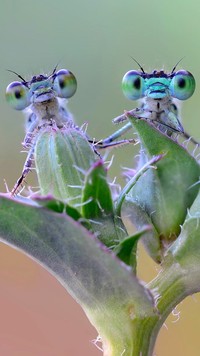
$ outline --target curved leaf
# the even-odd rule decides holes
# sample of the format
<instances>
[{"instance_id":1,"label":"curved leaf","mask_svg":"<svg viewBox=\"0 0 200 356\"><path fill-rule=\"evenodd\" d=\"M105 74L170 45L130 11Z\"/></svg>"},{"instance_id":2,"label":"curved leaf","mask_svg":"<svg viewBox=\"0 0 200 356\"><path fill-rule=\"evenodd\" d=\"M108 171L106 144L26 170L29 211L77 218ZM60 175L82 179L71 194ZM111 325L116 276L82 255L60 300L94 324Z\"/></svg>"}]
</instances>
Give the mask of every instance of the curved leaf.
<instances>
[{"instance_id":1,"label":"curved leaf","mask_svg":"<svg viewBox=\"0 0 200 356\"><path fill-rule=\"evenodd\" d=\"M82 189L85 176L85 174L96 160L96 156L92 148L84 134L79 130L73 127L71 128L56 129L49 126L40 131L37 137L34 157L39 184L42 195L52 194L55 198L67 201L69 205L76 207L80 211Z\"/></svg>"},{"instance_id":2,"label":"curved leaf","mask_svg":"<svg viewBox=\"0 0 200 356\"><path fill-rule=\"evenodd\" d=\"M121 220L114 212L113 202L109 185L107 178L107 173L102 160L100 160L92 165L90 169L87 173L85 179L82 198L82 205L81 212L84 218L89 219L94 231L97 235L100 241L104 243L107 247L114 248L122 240L128 236L126 229Z\"/></svg>"},{"instance_id":3,"label":"curved leaf","mask_svg":"<svg viewBox=\"0 0 200 356\"><path fill-rule=\"evenodd\" d=\"M105 348L108 346L115 351L109 355L121 354L125 348L128 352L133 349L133 340L131 336L138 325L138 318L141 319L140 330L143 318L155 315L152 296L147 289L140 284L134 274L111 253L91 234L78 223L64 214L56 213L45 208L21 204L13 200L0 196L0 234L2 241L20 249L40 263L54 275L82 306L92 322L101 334Z\"/></svg>"},{"instance_id":4,"label":"curved leaf","mask_svg":"<svg viewBox=\"0 0 200 356\"><path fill-rule=\"evenodd\" d=\"M141 223L134 218L134 205L137 205L149 218L160 236L161 243L163 240L163 246L177 237L180 232L180 226L184 221L187 213L187 209L191 206L198 192L198 187L195 183L199 180L200 171L200 167L197 161L189 153L185 148L158 130L145 120L135 118L128 113L127 115L138 135L142 145L140 165L144 164L150 159L156 155L164 154L163 159L158 162L156 170L149 170L141 176L127 196L127 200L130 206L133 202L132 219L141 227Z\"/></svg>"}]
</instances>

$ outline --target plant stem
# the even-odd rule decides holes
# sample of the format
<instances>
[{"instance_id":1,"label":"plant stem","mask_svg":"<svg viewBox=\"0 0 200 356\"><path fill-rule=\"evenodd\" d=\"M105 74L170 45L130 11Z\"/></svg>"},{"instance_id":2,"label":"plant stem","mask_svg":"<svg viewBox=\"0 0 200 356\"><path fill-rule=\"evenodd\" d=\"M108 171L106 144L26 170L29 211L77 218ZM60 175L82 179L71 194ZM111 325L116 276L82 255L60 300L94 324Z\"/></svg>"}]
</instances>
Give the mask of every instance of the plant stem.
<instances>
[{"instance_id":1,"label":"plant stem","mask_svg":"<svg viewBox=\"0 0 200 356\"><path fill-rule=\"evenodd\" d=\"M183 269L179 263L174 263L169 265L162 269L155 279L149 283L148 288L155 294L156 306L157 311L159 316L154 318L151 317L146 319L145 325L146 335L144 335L140 345L140 353L135 353L132 355L152 356L158 334L167 317L180 302L189 295L199 290L200 278L200 274L198 270L195 274L192 274L192 278L188 277L189 275L189 269ZM140 339L139 335L135 336ZM138 332L140 334L142 333Z\"/></svg>"}]
</instances>

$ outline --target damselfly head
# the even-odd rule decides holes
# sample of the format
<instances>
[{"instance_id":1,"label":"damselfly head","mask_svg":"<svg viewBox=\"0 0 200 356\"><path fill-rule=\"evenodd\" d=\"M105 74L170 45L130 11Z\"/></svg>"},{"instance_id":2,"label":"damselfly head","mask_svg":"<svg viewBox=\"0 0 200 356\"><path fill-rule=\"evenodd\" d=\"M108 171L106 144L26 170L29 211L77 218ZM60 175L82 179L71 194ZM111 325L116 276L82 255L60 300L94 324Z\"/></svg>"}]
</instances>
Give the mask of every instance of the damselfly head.
<instances>
[{"instance_id":1,"label":"damselfly head","mask_svg":"<svg viewBox=\"0 0 200 356\"><path fill-rule=\"evenodd\" d=\"M124 76L122 80L122 89L124 94L128 99L132 100L136 100L140 99L144 97L149 97L156 100L159 100L167 96L171 96L180 100L185 100L192 96L194 92L195 88L195 80L193 76L190 72L184 70L174 71L166 73L162 70L159 71L155 70L151 73L147 73L143 71L129 70Z\"/></svg>"},{"instance_id":2,"label":"damselfly head","mask_svg":"<svg viewBox=\"0 0 200 356\"><path fill-rule=\"evenodd\" d=\"M33 103L40 103L49 101L56 97L64 98L67 99L71 97L75 94L77 87L77 82L75 77L71 71L64 69L62 69L56 72L55 71L49 76L41 75L33 76L30 81L26 81L20 76L14 72L22 81L16 81L9 84L6 90L6 98L10 106L14 109L19 110L23 110Z\"/></svg>"}]
</instances>

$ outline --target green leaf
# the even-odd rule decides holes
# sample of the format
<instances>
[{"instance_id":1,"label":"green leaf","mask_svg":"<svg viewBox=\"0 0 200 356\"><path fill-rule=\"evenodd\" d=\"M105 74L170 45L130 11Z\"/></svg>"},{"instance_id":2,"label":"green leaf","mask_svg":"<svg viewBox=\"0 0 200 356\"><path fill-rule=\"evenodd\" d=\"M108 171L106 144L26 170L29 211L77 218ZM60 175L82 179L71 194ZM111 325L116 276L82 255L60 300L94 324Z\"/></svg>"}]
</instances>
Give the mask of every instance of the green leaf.
<instances>
[{"instance_id":1,"label":"green leaf","mask_svg":"<svg viewBox=\"0 0 200 356\"><path fill-rule=\"evenodd\" d=\"M174 241L166 252L166 255L162 264L162 268L156 277L148 285L151 290L156 290L156 292L159 297L156 304L159 314L159 319L154 319L155 324L153 325L151 319L148 320L146 325L147 329L151 328L152 332L150 345L152 345L157 336L158 331L164 323L166 318L179 303L188 296L200 291L200 210L200 191L193 204L188 212L186 219L181 229L181 232L176 241Z\"/></svg>"},{"instance_id":2,"label":"green leaf","mask_svg":"<svg viewBox=\"0 0 200 356\"><path fill-rule=\"evenodd\" d=\"M36 195L32 195L31 198L35 201L41 206L54 211L55 212L60 213L64 213L64 212L75 220L78 220L82 218L81 214L74 208L66 204L62 201L54 198L54 197L50 195L44 196Z\"/></svg>"},{"instance_id":3,"label":"green leaf","mask_svg":"<svg viewBox=\"0 0 200 356\"><path fill-rule=\"evenodd\" d=\"M64 202L54 198L50 195L46 196L32 195L31 198L41 206L54 211L55 212L64 214L65 213L76 221L77 221L87 229L92 231L92 227L88 220L82 217L78 210L71 206L65 203Z\"/></svg>"},{"instance_id":4,"label":"green leaf","mask_svg":"<svg viewBox=\"0 0 200 356\"><path fill-rule=\"evenodd\" d=\"M118 258L128 265L130 265L135 272L136 270L136 262L137 246L138 240L143 236L150 231L151 231L151 226L147 226L147 227L131 236L129 236L122 241L122 242L118 244L114 250L114 251Z\"/></svg>"},{"instance_id":5,"label":"green leaf","mask_svg":"<svg viewBox=\"0 0 200 356\"><path fill-rule=\"evenodd\" d=\"M168 251L169 256L171 253L173 256L185 269L188 268L188 278L190 279L192 272L199 273L200 276L200 252L199 254L200 248L200 191L196 199L188 212L187 216L181 230L181 233L175 242L171 246ZM193 282L195 287L195 278L193 274ZM200 289L200 284L198 287L198 292Z\"/></svg>"},{"instance_id":6,"label":"green leaf","mask_svg":"<svg viewBox=\"0 0 200 356\"><path fill-rule=\"evenodd\" d=\"M101 218L107 215L113 214L113 206L111 193L109 185L107 181L107 174L106 170L103 165L103 161L100 160L93 165L87 173L84 185L82 200L83 205L81 210L82 214L85 218L95 219Z\"/></svg>"},{"instance_id":7,"label":"green leaf","mask_svg":"<svg viewBox=\"0 0 200 356\"><path fill-rule=\"evenodd\" d=\"M81 305L89 318L101 335L105 351L108 347L111 355L121 355L124 349L130 354L134 350L140 349L140 338L133 339L134 332L140 325L141 336L145 327L145 317L157 317L151 294L137 279L131 271L111 253L90 233L77 222L64 214L59 214L42 207L37 207L21 204L16 201L0 196L0 235L2 241L22 250L37 261L54 275Z\"/></svg>"},{"instance_id":8,"label":"green leaf","mask_svg":"<svg viewBox=\"0 0 200 356\"><path fill-rule=\"evenodd\" d=\"M75 128L56 129L49 126L42 130L41 130L37 138L35 150L35 161L39 184L42 195L52 194L55 198L67 201L69 205L76 207L80 211L82 188L85 174L90 167L96 160L97 156L96 156L92 147L83 133Z\"/></svg>"},{"instance_id":9,"label":"green leaf","mask_svg":"<svg viewBox=\"0 0 200 356\"><path fill-rule=\"evenodd\" d=\"M93 230L97 235L100 241L104 243L107 247L114 248L122 239L126 238L128 234L124 225L120 217L116 216L114 213L114 211L111 193L108 181L107 180L107 172L103 165L103 161L100 160L93 165L87 173L85 178L85 182L83 190L82 207L81 212L84 218L89 219L92 226Z\"/></svg>"},{"instance_id":10,"label":"green leaf","mask_svg":"<svg viewBox=\"0 0 200 356\"><path fill-rule=\"evenodd\" d=\"M140 167L153 157L161 154L165 155L162 160L158 162L156 170L149 170L139 178L135 185L129 193L126 198L129 203L129 208L133 202L132 219L141 229L141 222L135 219L134 214L134 205L137 205L149 218L160 236L160 241L163 242L163 247L178 236L180 232L180 226L184 221L187 213L187 209L191 206L198 192L198 188L195 183L199 180L200 171L200 167L195 158L190 155L185 148L158 130L145 120L135 118L128 113L127 116L131 122L134 128L138 133L142 148L141 153Z\"/></svg>"},{"instance_id":11,"label":"green leaf","mask_svg":"<svg viewBox=\"0 0 200 356\"><path fill-rule=\"evenodd\" d=\"M124 201L127 195L136 183L141 176L149 169L156 168L155 165L159 160L163 158L164 155L160 155L154 157L149 161L140 168L142 169L139 169L126 185L121 192L116 202L116 208L115 210L118 215L121 215L121 208Z\"/></svg>"},{"instance_id":12,"label":"green leaf","mask_svg":"<svg viewBox=\"0 0 200 356\"><path fill-rule=\"evenodd\" d=\"M126 200L124 205L125 207L125 211L124 216L127 216L129 220L132 224L136 226L138 231L143 230L145 226L151 226L151 230L141 237L141 240L145 247L148 252L153 259L156 263L161 263L163 258L163 254L162 247L159 234L152 222L151 218L148 215L138 204L131 201L130 202Z\"/></svg>"}]
</instances>

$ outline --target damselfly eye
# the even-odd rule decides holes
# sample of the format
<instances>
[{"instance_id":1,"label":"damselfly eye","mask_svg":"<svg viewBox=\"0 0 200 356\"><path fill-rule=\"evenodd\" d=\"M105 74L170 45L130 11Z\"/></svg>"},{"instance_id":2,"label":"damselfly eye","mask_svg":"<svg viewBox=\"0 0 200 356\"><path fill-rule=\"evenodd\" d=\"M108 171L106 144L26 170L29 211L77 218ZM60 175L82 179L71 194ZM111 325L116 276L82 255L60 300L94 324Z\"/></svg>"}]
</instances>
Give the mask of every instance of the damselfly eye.
<instances>
[{"instance_id":1,"label":"damselfly eye","mask_svg":"<svg viewBox=\"0 0 200 356\"><path fill-rule=\"evenodd\" d=\"M145 82L140 73L140 72L132 70L125 74L122 80L122 89L124 94L128 99L133 100L137 100L143 97L144 95L145 86Z\"/></svg>"},{"instance_id":2,"label":"damselfly eye","mask_svg":"<svg viewBox=\"0 0 200 356\"><path fill-rule=\"evenodd\" d=\"M192 96L193 92L194 94L195 86L195 80L193 76L190 72L182 70L178 71L177 71L171 81L170 86L169 88L172 96L180 100L185 100Z\"/></svg>"},{"instance_id":3,"label":"damselfly eye","mask_svg":"<svg viewBox=\"0 0 200 356\"><path fill-rule=\"evenodd\" d=\"M67 98L66 99L71 97L75 94L77 87L77 82L75 77L72 72L69 71L65 69L61 69L55 74L54 85L54 89L57 93L59 97L63 98Z\"/></svg>"},{"instance_id":4,"label":"damselfly eye","mask_svg":"<svg viewBox=\"0 0 200 356\"><path fill-rule=\"evenodd\" d=\"M16 81L9 84L6 90L6 97L7 101L12 108L18 110L22 110L26 108L26 107L30 105L28 98L28 89L23 83L19 82Z\"/></svg>"}]
</instances>

